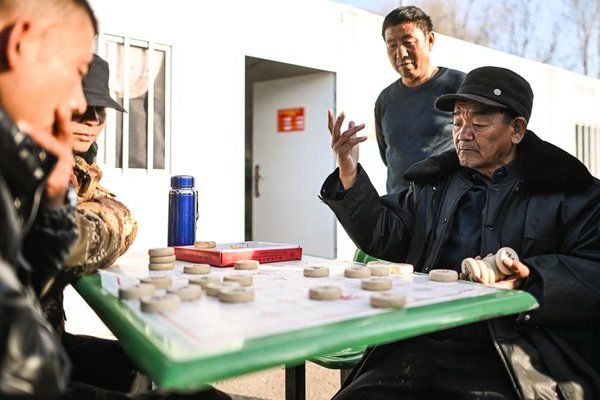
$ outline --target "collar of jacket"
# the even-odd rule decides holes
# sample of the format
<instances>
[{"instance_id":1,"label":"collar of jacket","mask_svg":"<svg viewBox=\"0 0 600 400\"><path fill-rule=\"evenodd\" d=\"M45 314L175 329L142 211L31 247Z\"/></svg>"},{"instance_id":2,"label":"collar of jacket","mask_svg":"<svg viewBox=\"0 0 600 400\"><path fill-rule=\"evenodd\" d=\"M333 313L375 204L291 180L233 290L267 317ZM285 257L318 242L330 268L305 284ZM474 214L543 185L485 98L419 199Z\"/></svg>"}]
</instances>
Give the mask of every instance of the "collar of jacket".
<instances>
[{"instance_id":1,"label":"collar of jacket","mask_svg":"<svg viewBox=\"0 0 600 400\"><path fill-rule=\"evenodd\" d=\"M579 192L585 190L595 180L588 170L578 159L561 149L541 139L528 129L523 140L518 146L517 169L523 183L533 192L547 193L552 192ZM410 167L404 175L406 180L434 184L449 177L460 168L457 152L453 149L417 163Z\"/></svg>"},{"instance_id":2,"label":"collar of jacket","mask_svg":"<svg viewBox=\"0 0 600 400\"><path fill-rule=\"evenodd\" d=\"M79 153L81 152L75 152L75 155L80 157L84 160L85 160L87 164L92 164L94 163L97 156L98 150L98 146L96 142L93 142L87 152Z\"/></svg>"},{"instance_id":3,"label":"collar of jacket","mask_svg":"<svg viewBox=\"0 0 600 400\"><path fill-rule=\"evenodd\" d=\"M4 178L11 193L16 210L21 220L24 229L28 229L31 217L35 214L41 198L46 180L57 160L55 156L46 152L40 147L27 135L20 131L12 120L0 106L0 173Z\"/></svg>"}]
</instances>

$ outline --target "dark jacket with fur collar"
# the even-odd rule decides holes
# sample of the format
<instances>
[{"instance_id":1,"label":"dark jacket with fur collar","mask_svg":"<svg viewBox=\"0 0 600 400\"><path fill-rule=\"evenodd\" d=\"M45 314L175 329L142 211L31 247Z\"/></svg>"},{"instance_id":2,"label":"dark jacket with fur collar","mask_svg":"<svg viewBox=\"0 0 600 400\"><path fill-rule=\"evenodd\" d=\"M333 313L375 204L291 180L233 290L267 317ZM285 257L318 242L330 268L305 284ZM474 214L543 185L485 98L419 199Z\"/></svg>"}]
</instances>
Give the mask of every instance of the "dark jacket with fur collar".
<instances>
[{"instance_id":1,"label":"dark jacket with fur collar","mask_svg":"<svg viewBox=\"0 0 600 400\"><path fill-rule=\"evenodd\" d=\"M591 367L592 326L600 326L600 209L600 184L577 159L560 149L540 139L529 130L518 148L517 167L519 178L495 191L488 191L481 249L482 257L506 245L514 248L532 272L523 289L533 294L540 304L539 309L511 317L492 320L489 325L494 342L519 395L524 399L554 399L556 390L567 400L600 398L600 378ZM369 255L387 260L413 263L417 271L425 272L438 267L437 260L446 242L460 198L470 189L472 183L456 172L461 168L455 151L451 150L413 165L404 175L412 184L405 192L379 197L360 165L356 184L347 191L342 191L337 170L326 179L321 191L322 200L331 208L354 242Z\"/></svg>"}]
</instances>

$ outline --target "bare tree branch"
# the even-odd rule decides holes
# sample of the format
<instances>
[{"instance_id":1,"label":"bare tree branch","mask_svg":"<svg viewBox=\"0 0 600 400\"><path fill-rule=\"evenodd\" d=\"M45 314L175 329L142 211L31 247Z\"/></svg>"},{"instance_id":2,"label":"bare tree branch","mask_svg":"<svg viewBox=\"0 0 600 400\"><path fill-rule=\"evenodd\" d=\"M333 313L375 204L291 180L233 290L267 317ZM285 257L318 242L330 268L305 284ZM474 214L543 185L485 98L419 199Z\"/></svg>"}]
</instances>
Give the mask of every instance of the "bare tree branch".
<instances>
[{"instance_id":1,"label":"bare tree branch","mask_svg":"<svg viewBox=\"0 0 600 400\"><path fill-rule=\"evenodd\" d=\"M506 0L502 2L491 0L416 0L431 17L436 31L456 38L482 45L496 48L513 54L547 63L557 63L568 69L581 70L584 74L600 76L600 0L562 0L548 9L548 3L543 0ZM572 47L576 48L576 55L572 54ZM547 25L552 24L552 29L548 30ZM561 6L567 8L563 13Z\"/></svg>"},{"instance_id":2,"label":"bare tree branch","mask_svg":"<svg viewBox=\"0 0 600 400\"><path fill-rule=\"evenodd\" d=\"M579 42L579 55L582 68L584 74L589 75L591 58L590 49L594 32L598 27L600 16L600 6L598 0L570 0L569 4L570 6L569 13L575 26L576 31Z\"/></svg>"}]
</instances>

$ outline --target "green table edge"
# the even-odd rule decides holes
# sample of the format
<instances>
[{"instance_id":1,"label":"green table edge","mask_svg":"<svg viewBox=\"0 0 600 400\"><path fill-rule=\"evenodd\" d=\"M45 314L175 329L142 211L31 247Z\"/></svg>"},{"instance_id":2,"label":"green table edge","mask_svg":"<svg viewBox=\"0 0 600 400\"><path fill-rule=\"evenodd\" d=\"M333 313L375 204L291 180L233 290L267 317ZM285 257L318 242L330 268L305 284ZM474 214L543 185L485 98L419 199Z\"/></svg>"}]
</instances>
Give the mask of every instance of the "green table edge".
<instances>
[{"instance_id":1,"label":"green table edge","mask_svg":"<svg viewBox=\"0 0 600 400\"><path fill-rule=\"evenodd\" d=\"M364 317L248 340L238 352L216 355L197 360L172 362L161 350L157 341L130 309L101 287L99 274L92 274L77 281L73 286L119 340L138 368L152 378L159 387L166 389L190 390L200 388L207 383L279 365L292 366L318 356L330 354L345 348L352 348L390 342L487 319L523 312L538 307L535 298L526 292L507 290L477 297L477 306L473 305L473 298L450 301L445 303L402 310L395 310L372 316Z\"/></svg>"}]
</instances>

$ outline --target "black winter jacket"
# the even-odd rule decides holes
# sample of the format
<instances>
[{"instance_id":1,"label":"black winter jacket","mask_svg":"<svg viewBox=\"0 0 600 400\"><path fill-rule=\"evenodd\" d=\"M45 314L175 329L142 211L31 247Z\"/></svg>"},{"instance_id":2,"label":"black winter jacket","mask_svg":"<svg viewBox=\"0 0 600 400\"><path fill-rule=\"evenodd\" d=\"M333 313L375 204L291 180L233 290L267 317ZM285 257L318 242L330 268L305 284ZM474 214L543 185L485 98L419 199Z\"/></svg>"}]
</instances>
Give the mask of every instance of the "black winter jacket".
<instances>
[{"instance_id":1,"label":"black winter jacket","mask_svg":"<svg viewBox=\"0 0 600 400\"><path fill-rule=\"evenodd\" d=\"M519 179L488 195L482 229L481 257L496 251L503 246L509 246L516 250L522 260L533 272L522 288L535 296L540 304L539 309L511 317L500 318L487 322L492 338L519 395L524 399L556 399L556 390L567 400L600 399L600 377L590 366L593 326L600 326L600 184L577 159L560 149L540 139L532 131L528 131L518 147L517 166ZM404 176L411 182L410 188L398 194L379 197L360 165L356 184L347 191L343 191L337 170L326 179L321 191L321 198L333 211L356 245L369 255L382 259L412 263L417 271L425 272L438 267L437 261L446 241L459 200L473 184L456 172L461 168L455 151L451 150L413 165ZM464 254L472 258L478 254Z\"/></svg>"},{"instance_id":2,"label":"black winter jacket","mask_svg":"<svg viewBox=\"0 0 600 400\"><path fill-rule=\"evenodd\" d=\"M46 153L27 136L20 132L8 116L0 108L0 398L29 397L39 399L54 398L66 388L70 366L58 338L42 314L37 299L39 293L51 280L54 274L61 266L70 246L77 235L74 219L74 209L68 206L51 209L39 208L46 180L56 161L55 157ZM27 234L29 245L37 247L32 253L39 262L33 271L23 255L23 241Z\"/></svg>"}]
</instances>

